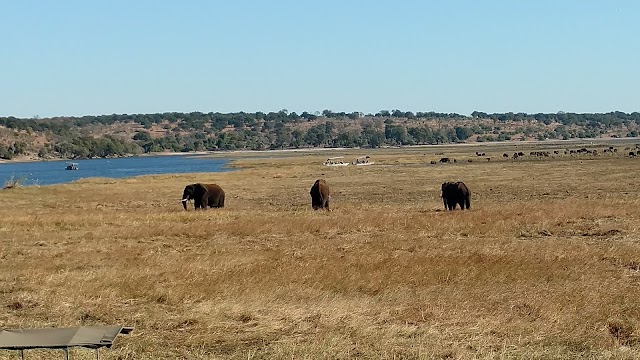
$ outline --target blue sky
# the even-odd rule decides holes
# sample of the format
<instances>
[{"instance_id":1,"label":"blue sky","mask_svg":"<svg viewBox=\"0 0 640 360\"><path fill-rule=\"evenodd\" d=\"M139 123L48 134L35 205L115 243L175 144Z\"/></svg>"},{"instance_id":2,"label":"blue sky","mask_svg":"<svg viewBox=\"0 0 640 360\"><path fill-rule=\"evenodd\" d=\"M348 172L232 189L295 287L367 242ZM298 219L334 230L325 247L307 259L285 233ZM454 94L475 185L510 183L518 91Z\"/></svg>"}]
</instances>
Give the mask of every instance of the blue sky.
<instances>
[{"instance_id":1,"label":"blue sky","mask_svg":"<svg viewBox=\"0 0 640 360\"><path fill-rule=\"evenodd\" d=\"M487 112L577 112L640 111L640 1L594 0L514 1L510 0L372 1L233 0L229 1L96 0L92 1L0 0L0 115L17 117L128 113L236 111L318 111L322 110L376 112L383 109L469 113L475 110Z\"/></svg>"}]
</instances>

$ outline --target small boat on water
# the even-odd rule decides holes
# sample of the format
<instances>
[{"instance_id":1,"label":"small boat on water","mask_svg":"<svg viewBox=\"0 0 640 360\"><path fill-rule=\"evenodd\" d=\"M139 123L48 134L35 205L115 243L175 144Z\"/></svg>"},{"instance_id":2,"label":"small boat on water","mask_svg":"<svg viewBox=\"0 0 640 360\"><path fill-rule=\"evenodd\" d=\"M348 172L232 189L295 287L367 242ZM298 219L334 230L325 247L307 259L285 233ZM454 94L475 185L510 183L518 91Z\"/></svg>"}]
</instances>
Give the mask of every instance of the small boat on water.
<instances>
[{"instance_id":1,"label":"small boat on water","mask_svg":"<svg viewBox=\"0 0 640 360\"><path fill-rule=\"evenodd\" d=\"M65 169L68 170L78 170L79 168L78 169L78 164L76 163L67 163L67 165Z\"/></svg>"}]
</instances>

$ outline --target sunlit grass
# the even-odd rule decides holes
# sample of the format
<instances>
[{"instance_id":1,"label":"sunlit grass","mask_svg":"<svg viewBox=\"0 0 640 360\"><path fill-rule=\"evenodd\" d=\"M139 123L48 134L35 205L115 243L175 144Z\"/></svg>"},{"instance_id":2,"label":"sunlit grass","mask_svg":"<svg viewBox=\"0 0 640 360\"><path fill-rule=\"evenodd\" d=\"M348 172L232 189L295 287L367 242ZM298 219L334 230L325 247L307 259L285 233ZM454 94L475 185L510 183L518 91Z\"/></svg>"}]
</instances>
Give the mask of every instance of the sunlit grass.
<instances>
[{"instance_id":1,"label":"sunlit grass","mask_svg":"<svg viewBox=\"0 0 640 360\"><path fill-rule=\"evenodd\" d=\"M113 350L102 352L103 359L320 358L360 358L561 359L584 358L633 359L640 356L636 343L640 312L640 221L637 161L623 157L565 158L516 162L496 158L506 149L490 147L491 161L460 162L449 165L428 165L440 150L389 150L373 152L376 166L329 168L319 165L329 155L309 153L281 159L265 157L238 159L236 172L154 176L120 180L90 179L63 185L0 190L0 299L2 327L72 326L82 324L122 324L136 327L133 335L120 337ZM224 209L184 212L179 201L183 186L194 181L219 183L228 193ZM472 190L472 211L445 212L439 196L440 183L446 180L463 180ZM332 213L311 211L309 188L320 177L327 179L332 191ZM475 157L474 148L453 148L446 155L462 159ZM51 358L52 353L33 353L28 359ZM89 352L75 351L74 358L92 358ZM349 157L368 153L362 150L348 152Z\"/></svg>"}]
</instances>

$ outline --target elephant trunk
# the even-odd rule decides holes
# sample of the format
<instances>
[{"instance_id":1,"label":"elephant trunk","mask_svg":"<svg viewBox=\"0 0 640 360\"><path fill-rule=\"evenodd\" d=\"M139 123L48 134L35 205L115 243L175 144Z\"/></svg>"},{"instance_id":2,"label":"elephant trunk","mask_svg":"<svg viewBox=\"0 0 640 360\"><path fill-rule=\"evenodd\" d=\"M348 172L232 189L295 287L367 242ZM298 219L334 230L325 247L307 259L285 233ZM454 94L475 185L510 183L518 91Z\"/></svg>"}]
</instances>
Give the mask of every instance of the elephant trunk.
<instances>
[{"instance_id":1,"label":"elephant trunk","mask_svg":"<svg viewBox=\"0 0 640 360\"><path fill-rule=\"evenodd\" d=\"M187 211L187 203L188 199L184 198L186 199L182 199L181 201L185 211L186 209Z\"/></svg>"}]
</instances>

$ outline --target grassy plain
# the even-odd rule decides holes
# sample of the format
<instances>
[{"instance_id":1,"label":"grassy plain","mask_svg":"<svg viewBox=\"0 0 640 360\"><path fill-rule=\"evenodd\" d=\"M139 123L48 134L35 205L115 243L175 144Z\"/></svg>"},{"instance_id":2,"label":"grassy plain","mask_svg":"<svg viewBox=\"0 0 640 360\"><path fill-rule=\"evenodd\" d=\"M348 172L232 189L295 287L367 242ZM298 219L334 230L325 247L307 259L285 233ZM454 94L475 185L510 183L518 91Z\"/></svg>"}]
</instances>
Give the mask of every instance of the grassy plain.
<instances>
[{"instance_id":1,"label":"grassy plain","mask_svg":"<svg viewBox=\"0 0 640 360\"><path fill-rule=\"evenodd\" d=\"M498 359L640 359L640 179L640 160L616 155L504 160L501 153L513 153L515 146L450 147L294 153L282 158L251 154L237 154L234 172L152 176L118 180L89 178L72 184L0 190L0 326L6 328L119 324L136 327L132 335L119 337L114 349L100 353L103 359ZM179 199L184 185L195 182L216 182L227 191L226 208L183 212ZM472 211L444 212L438 191L444 180L464 180L472 192ZM318 177L326 178L332 190L332 212L311 211L308 190ZM348 160L369 153L375 166L331 168L320 165L328 156L345 155ZM429 165L443 154L458 159L457 164ZM31 351L27 359L49 359L58 353ZM72 350L73 359L92 359L91 351ZM0 359L15 358L15 354L0 351ZM474 151L486 152L486 157L476 157Z\"/></svg>"}]
</instances>

